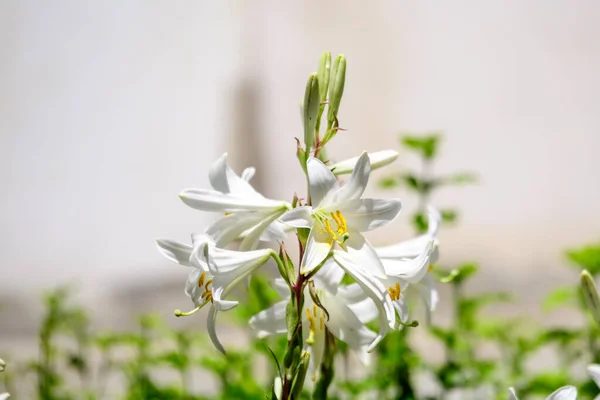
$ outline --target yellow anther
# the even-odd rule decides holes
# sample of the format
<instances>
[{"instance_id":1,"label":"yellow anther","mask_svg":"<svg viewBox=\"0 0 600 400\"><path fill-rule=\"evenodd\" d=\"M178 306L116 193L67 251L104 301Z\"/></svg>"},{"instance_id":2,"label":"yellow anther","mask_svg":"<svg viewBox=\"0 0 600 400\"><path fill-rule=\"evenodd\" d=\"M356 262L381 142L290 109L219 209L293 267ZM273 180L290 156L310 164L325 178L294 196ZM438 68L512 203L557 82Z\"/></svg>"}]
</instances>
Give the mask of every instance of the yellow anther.
<instances>
[{"instance_id":1,"label":"yellow anther","mask_svg":"<svg viewBox=\"0 0 600 400\"><path fill-rule=\"evenodd\" d=\"M322 315L320 318L320 330L323 331L324 331L324 319Z\"/></svg>"},{"instance_id":2,"label":"yellow anther","mask_svg":"<svg viewBox=\"0 0 600 400\"><path fill-rule=\"evenodd\" d=\"M227 216L231 215L233 213L229 212L225 212L224 215Z\"/></svg>"},{"instance_id":3,"label":"yellow anther","mask_svg":"<svg viewBox=\"0 0 600 400\"><path fill-rule=\"evenodd\" d=\"M315 318L316 318L318 310L317 306L315 305L313 305L313 314Z\"/></svg>"},{"instance_id":4,"label":"yellow anther","mask_svg":"<svg viewBox=\"0 0 600 400\"><path fill-rule=\"evenodd\" d=\"M397 281L395 285L396 286L390 286L388 289L389 294L392 301L395 301L400 299L401 290L400 285Z\"/></svg>"},{"instance_id":5,"label":"yellow anther","mask_svg":"<svg viewBox=\"0 0 600 400\"><path fill-rule=\"evenodd\" d=\"M209 291L208 287L212 282L214 280L210 279L205 283L204 287L206 291Z\"/></svg>"},{"instance_id":6,"label":"yellow anther","mask_svg":"<svg viewBox=\"0 0 600 400\"><path fill-rule=\"evenodd\" d=\"M206 275L206 272L202 272L202 273L199 278L198 283L198 287L202 287L203 286Z\"/></svg>"},{"instance_id":7,"label":"yellow anther","mask_svg":"<svg viewBox=\"0 0 600 400\"><path fill-rule=\"evenodd\" d=\"M431 271L433 268L434 267L433 264L430 264L428 267L428 271Z\"/></svg>"},{"instance_id":8,"label":"yellow anther","mask_svg":"<svg viewBox=\"0 0 600 400\"><path fill-rule=\"evenodd\" d=\"M336 216L337 216L339 221L341 221L337 224L339 225L338 230L340 229L344 232L341 233L347 233L347 227L346 220L342 213L338 210L336 210Z\"/></svg>"},{"instance_id":9,"label":"yellow anther","mask_svg":"<svg viewBox=\"0 0 600 400\"><path fill-rule=\"evenodd\" d=\"M328 219L324 221L326 222L325 223L327 232L331 235L334 240L337 240L337 236L336 234L331 227L330 221Z\"/></svg>"}]
</instances>

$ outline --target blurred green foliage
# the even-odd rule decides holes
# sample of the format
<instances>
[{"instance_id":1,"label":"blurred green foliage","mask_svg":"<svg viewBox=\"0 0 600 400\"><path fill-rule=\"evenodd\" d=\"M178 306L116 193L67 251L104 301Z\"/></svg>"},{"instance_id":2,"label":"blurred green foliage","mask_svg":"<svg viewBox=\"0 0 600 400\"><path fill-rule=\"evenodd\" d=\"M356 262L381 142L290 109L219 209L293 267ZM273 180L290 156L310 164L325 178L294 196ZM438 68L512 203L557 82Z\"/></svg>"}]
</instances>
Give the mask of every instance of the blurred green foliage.
<instances>
[{"instance_id":1,"label":"blurred green foliage","mask_svg":"<svg viewBox=\"0 0 600 400\"><path fill-rule=\"evenodd\" d=\"M518 300L516 293L498 292L469 293L481 267L477 263L466 262L452 267L437 263L430 274L451 293L441 301L451 304L452 322L446 326L422 323L419 327L389 334L377 348L376 358L360 379L348 378L347 371L351 362L347 345L338 341L335 354L345 368L336 367L336 375L330 389L328 381L321 391L318 382L312 396L308 387L299 395L301 399L319 398L340 399L360 399L369 396L381 399L444 399L449 392L475 390L477 398L505 399L508 386L514 386L522 398L543 396L566 384L577 385L581 399L593 399L600 390L580 369L588 364L600 362L599 329L588 313L577 279L550 292L542 305L544 312L569 312L581 316L581 325L544 327L525 317L498 317L489 314L489 306ZM154 314L139 317L136 330L128 332L93 332L87 311L74 303L72 290L59 288L44 296L45 311L38 332L39 357L26 363L11 360L10 349L0 349L8 365L0 381L17 399L72 400L122 399L127 400L261 399L272 398L272 383L282 367L276 361L283 359L287 343L285 335L264 340L245 338L249 345L229 350L226 357L214 350L205 332L198 330L175 330ZM398 171L381 179L380 186L386 189L406 188L415 194L418 206L411 219L416 233L427 232L426 208L436 191L442 187L477 183L476 175L468 172L434 176L433 164L440 151L442 134L401 136L400 142L405 149L418 155L422 163L417 170ZM266 278L257 275L251 280L247 300L240 303L234 315L238 324L245 328L250 317L280 300ZM578 270L587 269L596 278L600 273L600 243L566 251L566 259ZM443 362L433 364L412 345L411 335L427 333L443 349ZM551 349L558 357L558 364L531 365L542 349ZM459 220L457 208L441 208L443 224L447 226ZM438 391L429 390L426 397L415 383L418 376L434 381ZM210 375L213 388L204 390L194 385L200 371ZM490 355L482 355L482 347L497 349ZM333 376L333 362L323 374ZM25 379L30 385L15 385ZM119 380L118 391L114 386L114 379Z\"/></svg>"}]
</instances>

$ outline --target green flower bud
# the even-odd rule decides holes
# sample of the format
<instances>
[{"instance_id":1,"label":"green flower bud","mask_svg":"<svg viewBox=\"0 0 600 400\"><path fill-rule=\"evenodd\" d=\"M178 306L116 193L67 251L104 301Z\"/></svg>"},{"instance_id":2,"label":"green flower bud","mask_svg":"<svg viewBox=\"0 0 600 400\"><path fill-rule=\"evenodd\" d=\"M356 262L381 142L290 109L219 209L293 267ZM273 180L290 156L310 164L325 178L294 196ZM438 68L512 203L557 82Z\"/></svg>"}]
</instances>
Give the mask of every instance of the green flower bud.
<instances>
[{"instance_id":1,"label":"green flower bud","mask_svg":"<svg viewBox=\"0 0 600 400\"><path fill-rule=\"evenodd\" d=\"M331 52L324 52L321 57L319 64L318 75L319 87L320 97L320 101L323 102L326 100L330 80L331 64Z\"/></svg>"},{"instance_id":2,"label":"green flower bud","mask_svg":"<svg viewBox=\"0 0 600 400\"><path fill-rule=\"evenodd\" d=\"M600 326L600 298L594 281L592 277L587 270L583 270L581 274L581 286L586 302L591 313L598 326Z\"/></svg>"},{"instance_id":3,"label":"green flower bud","mask_svg":"<svg viewBox=\"0 0 600 400\"><path fill-rule=\"evenodd\" d=\"M307 83L303 105L304 136L304 142L306 147L309 148L313 147L315 142L315 131L320 104L319 91L319 86L317 74L313 72L310 76Z\"/></svg>"},{"instance_id":4,"label":"green flower bud","mask_svg":"<svg viewBox=\"0 0 600 400\"><path fill-rule=\"evenodd\" d=\"M310 353L306 351L303 351L300 357L300 362L293 378L291 391L292 395L291 398L295 399L299 398L304 384L308 369L310 360Z\"/></svg>"},{"instance_id":5,"label":"green flower bud","mask_svg":"<svg viewBox=\"0 0 600 400\"><path fill-rule=\"evenodd\" d=\"M344 89L346 69L346 59L344 55L338 55L335 60L333 66L331 73L329 91L329 99L328 120L331 124L336 119Z\"/></svg>"}]
</instances>

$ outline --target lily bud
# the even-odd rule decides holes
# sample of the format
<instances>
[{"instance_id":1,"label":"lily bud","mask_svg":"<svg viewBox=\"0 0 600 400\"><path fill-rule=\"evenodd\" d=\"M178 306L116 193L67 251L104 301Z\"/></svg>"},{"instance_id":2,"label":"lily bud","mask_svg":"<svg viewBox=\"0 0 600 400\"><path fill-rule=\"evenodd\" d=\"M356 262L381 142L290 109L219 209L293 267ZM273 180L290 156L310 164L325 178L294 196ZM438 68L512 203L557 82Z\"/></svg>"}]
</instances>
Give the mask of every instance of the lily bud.
<instances>
[{"instance_id":1,"label":"lily bud","mask_svg":"<svg viewBox=\"0 0 600 400\"><path fill-rule=\"evenodd\" d=\"M592 277L587 270L583 270L581 274L581 286L588 308L597 324L600 326L600 298L594 281Z\"/></svg>"},{"instance_id":2,"label":"lily bud","mask_svg":"<svg viewBox=\"0 0 600 400\"><path fill-rule=\"evenodd\" d=\"M371 153L367 153L370 161L371 171L389 164L396 160L398 156L398 152L391 150L380 151ZM354 157L349 159L344 160L328 167L336 176L353 173L352 172L359 157Z\"/></svg>"},{"instance_id":3,"label":"lily bud","mask_svg":"<svg viewBox=\"0 0 600 400\"><path fill-rule=\"evenodd\" d=\"M346 59L344 55L338 55L335 60L333 66L331 73L329 91L329 99L328 120L331 124L336 119L344 89L346 69Z\"/></svg>"},{"instance_id":4,"label":"lily bud","mask_svg":"<svg viewBox=\"0 0 600 400\"><path fill-rule=\"evenodd\" d=\"M323 102L326 100L330 80L331 64L331 52L324 52L321 57L319 64L318 75L319 87L320 97L320 101Z\"/></svg>"},{"instance_id":5,"label":"lily bud","mask_svg":"<svg viewBox=\"0 0 600 400\"><path fill-rule=\"evenodd\" d=\"M304 138L304 142L307 148L314 146L315 140L315 132L320 103L319 84L317 74L313 72L310 76L307 83L303 105Z\"/></svg>"},{"instance_id":6,"label":"lily bud","mask_svg":"<svg viewBox=\"0 0 600 400\"><path fill-rule=\"evenodd\" d=\"M291 398L295 399L299 398L304 384L308 369L310 360L310 353L307 351L302 351L300 358L300 362L299 364L292 382L292 387L291 391L292 395Z\"/></svg>"}]
</instances>

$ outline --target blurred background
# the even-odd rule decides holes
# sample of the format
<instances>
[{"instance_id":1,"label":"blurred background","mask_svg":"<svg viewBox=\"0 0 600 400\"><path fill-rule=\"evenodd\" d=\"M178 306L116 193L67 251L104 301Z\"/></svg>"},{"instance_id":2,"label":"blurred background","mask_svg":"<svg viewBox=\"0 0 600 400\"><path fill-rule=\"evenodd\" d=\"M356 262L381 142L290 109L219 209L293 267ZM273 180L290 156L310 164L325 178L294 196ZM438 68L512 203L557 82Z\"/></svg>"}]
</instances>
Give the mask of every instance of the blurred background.
<instances>
[{"instance_id":1,"label":"blurred background","mask_svg":"<svg viewBox=\"0 0 600 400\"><path fill-rule=\"evenodd\" d=\"M299 110L307 75L316 70L320 52L344 53L349 61L340 117L344 129L328 149L332 161L356 156L363 150L397 149L402 153L393 168L417 166L417 160L399 150L398 133L444 131L444 145L435 167L437 172L467 170L478 172L480 183L460 190L439 191L431 201L436 206L456 205L462 212L461 223L440 233L444 262L476 260L482 265L475 290L500 289L517 293L519 314L561 320L569 315L544 316L538 308L544 295L563 281L577 279L577 272L565 269L564 249L596 240L600 226L600 191L597 158L600 141L600 40L600 3L593 1L507 1L403 2L371 2L368 7L342 1L278 2L154 2L5 1L0 4L0 201L0 347L29 352L39 321L41 292L65 283L74 284L82 302L94 312L94 326L105 328L127 325L139 312L154 311L176 324L171 311L191 304L182 292L187 270L171 264L157 252L153 240L159 236L186 241L190 232L203 230L212 218L183 205L176 195L184 188L207 186L207 167L226 150L237 172L250 165L258 167L253 185L269 197L288 199L305 185L297 164L294 138L303 136ZM404 210L399 220L370 238L380 246L412 236L408 218L417 203L402 190L383 192L376 186L377 172L369 193L402 198Z\"/></svg>"}]
</instances>

